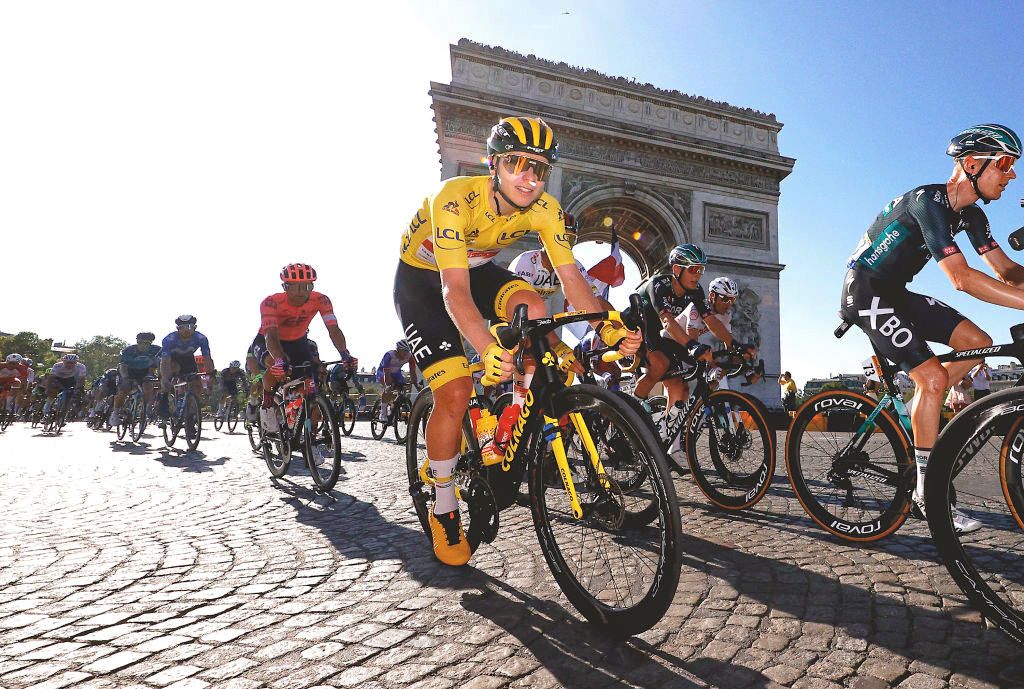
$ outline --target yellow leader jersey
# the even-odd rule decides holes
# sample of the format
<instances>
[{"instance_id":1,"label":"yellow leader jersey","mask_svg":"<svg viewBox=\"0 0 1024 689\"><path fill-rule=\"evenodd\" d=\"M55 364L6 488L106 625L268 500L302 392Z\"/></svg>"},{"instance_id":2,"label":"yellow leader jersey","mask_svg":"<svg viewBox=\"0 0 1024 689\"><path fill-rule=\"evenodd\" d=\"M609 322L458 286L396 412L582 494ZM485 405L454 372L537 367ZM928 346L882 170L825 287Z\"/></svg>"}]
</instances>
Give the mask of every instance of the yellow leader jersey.
<instances>
[{"instance_id":1,"label":"yellow leader jersey","mask_svg":"<svg viewBox=\"0 0 1024 689\"><path fill-rule=\"evenodd\" d=\"M527 210L504 216L494 215L487 203L488 185L492 184L490 176L452 177L445 181L436 193L426 198L402 237L401 260L414 267L436 271L452 267L469 269L489 262L503 249L532 231L538 234L553 266L575 265L569 237L565 229L562 209L558 201L546 192Z\"/></svg>"}]
</instances>

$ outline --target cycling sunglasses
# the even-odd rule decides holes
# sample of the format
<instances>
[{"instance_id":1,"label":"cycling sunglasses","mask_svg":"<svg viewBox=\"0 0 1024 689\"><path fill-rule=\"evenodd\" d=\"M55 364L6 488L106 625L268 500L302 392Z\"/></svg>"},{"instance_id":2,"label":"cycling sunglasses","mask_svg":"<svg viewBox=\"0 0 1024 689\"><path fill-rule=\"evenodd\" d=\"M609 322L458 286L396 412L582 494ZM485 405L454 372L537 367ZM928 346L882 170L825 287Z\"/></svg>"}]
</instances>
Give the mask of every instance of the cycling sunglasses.
<instances>
[{"instance_id":1,"label":"cycling sunglasses","mask_svg":"<svg viewBox=\"0 0 1024 689\"><path fill-rule=\"evenodd\" d=\"M1012 156L1007 154L999 154L1001 155L979 156L971 156L978 160L993 160L995 167L1005 174L1009 174L1013 169L1017 159Z\"/></svg>"},{"instance_id":2,"label":"cycling sunglasses","mask_svg":"<svg viewBox=\"0 0 1024 689\"><path fill-rule=\"evenodd\" d=\"M690 265L685 268L685 271L699 276L703 274L706 270L706 266L702 265Z\"/></svg>"},{"instance_id":3,"label":"cycling sunglasses","mask_svg":"<svg viewBox=\"0 0 1024 689\"><path fill-rule=\"evenodd\" d=\"M549 163L517 154L507 154L500 157L503 166L510 173L517 176L523 173L527 169L531 169L539 182L544 182L549 178L552 167Z\"/></svg>"}]
</instances>

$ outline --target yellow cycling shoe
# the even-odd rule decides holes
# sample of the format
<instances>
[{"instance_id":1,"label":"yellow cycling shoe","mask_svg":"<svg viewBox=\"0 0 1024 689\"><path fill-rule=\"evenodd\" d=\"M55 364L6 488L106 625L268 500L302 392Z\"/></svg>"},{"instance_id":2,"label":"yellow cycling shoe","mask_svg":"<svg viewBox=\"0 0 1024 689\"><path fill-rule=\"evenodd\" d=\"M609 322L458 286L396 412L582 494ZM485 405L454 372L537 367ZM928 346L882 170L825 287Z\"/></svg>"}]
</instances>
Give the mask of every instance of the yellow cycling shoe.
<instances>
[{"instance_id":1,"label":"yellow cycling shoe","mask_svg":"<svg viewBox=\"0 0 1024 689\"><path fill-rule=\"evenodd\" d=\"M462 527L459 512L457 510L436 516L431 510L429 517L429 522L435 555L442 563L452 566L461 566L467 564L471 557L471 551Z\"/></svg>"}]
</instances>

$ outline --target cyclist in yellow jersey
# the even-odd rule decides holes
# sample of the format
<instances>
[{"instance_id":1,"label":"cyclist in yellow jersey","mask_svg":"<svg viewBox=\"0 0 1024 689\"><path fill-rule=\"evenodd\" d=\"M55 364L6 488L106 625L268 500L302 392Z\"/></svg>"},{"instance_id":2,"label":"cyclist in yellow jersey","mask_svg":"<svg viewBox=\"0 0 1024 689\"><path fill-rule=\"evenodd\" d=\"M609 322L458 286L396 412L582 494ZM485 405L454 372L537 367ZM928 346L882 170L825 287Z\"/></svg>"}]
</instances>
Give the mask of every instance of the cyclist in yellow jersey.
<instances>
[{"instance_id":1,"label":"cyclist in yellow jersey","mask_svg":"<svg viewBox=\"0 0 1024 689\"><path fill-rule=\"evenodd\" d=\"M516 306L526 303L531 320L547 315L544 302L528 283L492 261L501 250L531 232L536 232L561 282L567 301L580 311L604 311L578 269L571 248L573 240L566 231L561 206L544 188L557 157L557 144L552 130L541 118L506 117L493 127L487 142L489 175L448 179L435 194L427 197L403 235L394 291L396 309L416 361L434 394L434 405L426 429L426 449L435 481L435 502L429 519L437 559L449 565L466 565L471 555L461 524L452 476L461 445L462 423L472 391L463 337L478 352L485 367L484 385L510 380L513 372L512 353L499 346L484 321L510 321ZM642 337L617 322L605 321L597 327L604 341L630 356L639 349ZM571 350L563 344L555 349L564 366L574 366ZM521 384L528 389L530 369Z\"/></svg>"}]
</instances>

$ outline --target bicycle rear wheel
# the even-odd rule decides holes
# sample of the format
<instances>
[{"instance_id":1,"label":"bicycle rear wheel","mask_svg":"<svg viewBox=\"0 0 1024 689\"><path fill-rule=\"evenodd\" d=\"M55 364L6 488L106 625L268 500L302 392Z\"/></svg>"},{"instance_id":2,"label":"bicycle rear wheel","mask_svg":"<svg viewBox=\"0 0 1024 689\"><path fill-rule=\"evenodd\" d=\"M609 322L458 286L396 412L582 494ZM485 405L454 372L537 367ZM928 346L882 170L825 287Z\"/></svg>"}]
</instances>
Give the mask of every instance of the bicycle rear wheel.
<instances>
[{"instance_id":1,"label":"bicycle rear wheel","mask_svg":"<svg viewBox=\"0 0 1024 689\"><path fill-rule=\"evenodd\" d=\"M370 420L371 428L371 434L374 439L378 440L382 439L387 430L389 423L386 421L379 420L382 402L378 399L372 407Z\"/></svg>"},{"instance_id":2,"label":"bicycle rear wheel","mask_svg":"<svg viewBox=\"0 0 1024 689\"><path fill-rule=\"evenodd\" d=\"M404 444L408 433L412 404L406 396L402 395L397 398L392 414L394 422L394 433L396 440L399 444Z\"/></svg>"},{"instance_id":3,"label":"bicycle rear wheel","mask_svg":"<svg viewBox=\"0 0 1024 689\"><path fill-rule=\"evenodd\" d=\"M991 395L971 405L955 417L940 435L934 447L926 474L925 497L929 527L940 556L953 579L970 602L994 625L1024 647L1024 484L1020 467L1024 457L1024 417L1020 412L1024 391L1020 388L1011 388ZM982 529L969 533L958 533L954 527L951 510L954 504L959 511L982 522Z\"/></svg>"},{"instance_id":4,"label":"bicycle rear wheel","mask_svg":"<svg viewBox=\"0 0 1024 689\"><path fill-rule=\"evenodd\" d=\"M318 417L318 421L314 424L310 417L304 418L302 450L309 471L318 488L325 492L333 489L340 475L340 434L331 403L321 395L316 395L307 405L310 414Z\"/></svg>"},{"instance_id":5,"label":"bicycle rear wheel","mask_svg":"<svg viewBox=\"0 0 1024 689\"><path fill-rule=\"evenodd\" d=\"M341 401L339 408L338 417L340 429L345 436L350 436L354 430L356 419L356 410L354 402L346 396Z\"/></svg>"},{"instance_id":6,"label":"bicycle rear wheel","mask_svg":"<svg viewBox=\"0 0 1024 689\"><path fill-rule=\"evenodd\" d=\"M744 394L731 390L718 390L711 393L705 404L696 404L684 422L687 459L695 482L704 495L715 505L724 509L737 510L749 508L763 498L773 480L775 467L774 435L760 407Z\"/></svg>"},{"instance_id":7,"label":"bicycle rear wheel","mask_svg":"<svg viewBox=\"0 0 1024 689\"><path fill-rule=\"evenodd\" d=\"M554 397L555 409L546 413L558 419L569 413L579 413L589 429L599 417L615 430L611 433L628 443L635 461L642 464L646 475L643 484L626 495L608 472L600 476L589 461L570 462L570 474L584 512L581 519L574 516L562 479L552 482L549 464L556 460L544 441L530 464L529 482L531 509L541 548L554 577L569 600L584 617L618 637L641 633L657 623L668 609L678 585L682 555L680 519L675 491L658 441L645 420L615 393L595 385L581 384L559 391ZM628 518L631 502L643 499L654 505L657 515L650 523L638 523ZM602 462L614 451L604 440L608 432L590 432ZM538 420L529 423L532 435L543 432Z\"/></svg>"},{"instance_id":8,"label":"bicycle rear wheel","mask_svg":"<svg viewBox=\"0 0 1024 689\"><path fill-rule=\"evenodd\" d=\"M878 540L896 531L906 518L916 477L907 437L887 410L880 411L870 429L866 422L878 403L864 395L846 390L834 390L817 394L806 401L796 413L790 425L786 445L786 462L791 485L804 510L823 529L841 539L854 542L868 542Z\"/></svg>"},{"instance_id":9,"label":"bicycle rear wheel","mask_svg":"<svg viewBox=\"0 0 1024 689\"><path fill-rule=\"evenodd\" d=\"M185 432L185 438L189 450L196 450L201 439L202 419L198 397L189 393L186 400L184 415L182 426Z\"/></svg>"}]
</instances>

